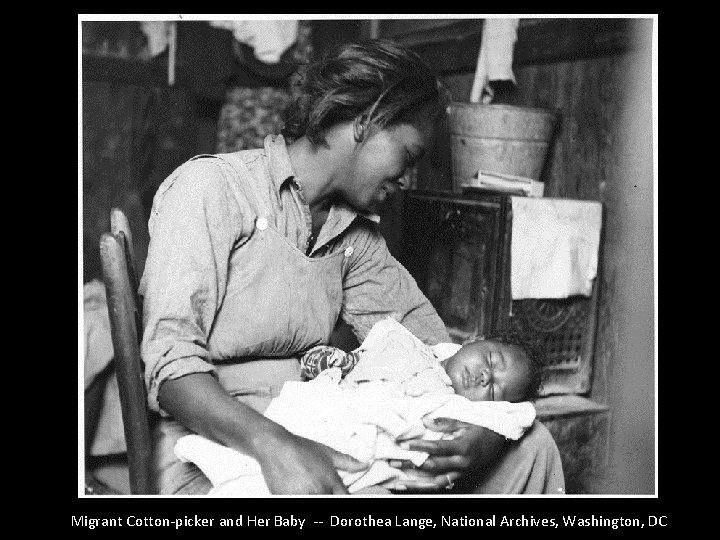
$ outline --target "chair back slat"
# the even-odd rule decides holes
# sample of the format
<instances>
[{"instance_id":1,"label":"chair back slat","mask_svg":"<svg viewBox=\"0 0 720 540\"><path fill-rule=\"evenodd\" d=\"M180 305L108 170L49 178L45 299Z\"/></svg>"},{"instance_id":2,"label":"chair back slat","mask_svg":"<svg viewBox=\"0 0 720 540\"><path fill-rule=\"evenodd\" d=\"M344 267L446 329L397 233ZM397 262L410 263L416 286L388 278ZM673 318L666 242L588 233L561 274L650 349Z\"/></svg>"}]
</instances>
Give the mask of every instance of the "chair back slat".
<instances>
[{"instance_id":1,"label":"chair back slat","mask_svg":"<svg viewBox=\"0 0 720 540\"><path fill-rule=\"evenodd\" d=\"M151 462L152 458L148 411L140 349L141 326L138 315L137 288L131 279L128 252L125 237L121 234L106 233L101 238L100 249L114 352L114 360L119 390L127 449L130 479L130 486L132 494L148 494L153 492L151 482Z\"/></svg>"},{"instance_id":2,"label":"chair back slat","mask_svg":"<svg viewBox=\"0 0 720 540\"><path fill-rule=\"evenodd\" d=\"M110 222L111 232L115 234L123 233L126 241L126 255L133 285L136 285L135 290L137 290L138 280L138 269L135 254L133 237L128 218L120 208L115 207L111 209Z\"/></svg>"},{"instance_id":3,"label":"chair back slat","mask_svg":"<svg viewBox=\"0 0 720 540\"><path fill-rule=\"evenodd\" d=\"M130 282L135 292L138 321L138 329L142 330L142 302L139 296L139 272L136 260L132 233L129 222L124 212L119 208L116 207L111 209L110 222L112 234L123 236L123 239ZM141 335L138 335L140 341L142 339Z\"/></svg>"},{"instance_id":4,"label":"chair back slat","mask_svg":"<svg viewBox=\"0 0 720 540\"><path fill-rule=\"evenodd\" d=\"M134 312L136 328L136 333L138 344L142 343L142 300L139 295L139 282L134 268L133 259L128 254L131 250L131 243L129 243L125 234L122 230L115 234L122 246L124 251L129 283L133 294L134 304Z\"/></svg>"}]
</instances>

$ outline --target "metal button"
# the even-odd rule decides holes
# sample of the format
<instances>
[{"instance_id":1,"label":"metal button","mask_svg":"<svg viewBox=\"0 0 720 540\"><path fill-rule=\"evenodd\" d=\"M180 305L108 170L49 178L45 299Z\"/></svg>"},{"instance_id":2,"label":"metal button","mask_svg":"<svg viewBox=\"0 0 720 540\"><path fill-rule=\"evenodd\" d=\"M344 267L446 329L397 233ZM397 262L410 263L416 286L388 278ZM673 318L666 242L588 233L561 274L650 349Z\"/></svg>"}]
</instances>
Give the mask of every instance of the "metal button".
<instances>
[{"instance_id":1,"label":"metal button","mask_svg":"<svg viewBox=\"0 0 720 540\"><path fill-rule=\"evenodd\" d=\"M354 250L355 249L351 246L348 246L344 251L344 253L345 257L349 257L353 254Z\"/></svg>"},{"instance_id":2,"label":"metal button","mask_svg":"<svg viewBox=\"0 0 720 540\"><path fill-rule=\"evenodd\" d=\"M260 231L265 230L268 226L268 221L266 218L262 217L257 219L256 224L257 229L262 230Z\"/></svg>"}]
</instances>

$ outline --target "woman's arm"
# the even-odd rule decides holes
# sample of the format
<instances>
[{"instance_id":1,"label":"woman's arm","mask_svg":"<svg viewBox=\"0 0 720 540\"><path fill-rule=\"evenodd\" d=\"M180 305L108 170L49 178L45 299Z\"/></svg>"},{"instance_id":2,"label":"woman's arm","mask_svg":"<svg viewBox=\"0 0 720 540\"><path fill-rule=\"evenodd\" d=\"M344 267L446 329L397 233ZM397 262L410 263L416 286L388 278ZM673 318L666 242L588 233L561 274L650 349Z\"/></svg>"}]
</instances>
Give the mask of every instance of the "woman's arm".
<instances>
[{"instance_id":1,"label":"woman's arm","mask_svg":"<svg viewBox=\"0 0 720 540\"><path fill-rule=\"evenodd\" d=\"M446 328L432 305L420 290L412 277L402 265L391 256L383 239L376 230L361 231L353 260L344 284L343 317L353 328L360 342L365 337L374 323L388 316L394 317L425 343L432 344L450 341ZM474 475L491 466L505 447L505 438L490 430L453 421L426 426L437 431L457 432L454 440L428 441L410 441L410 449L428 452L430 456L418 473L416 469L407 469L408 474L415 477L413 481L404 482L408 488L433 490L448 485L448 474L452 481Z\"/></svg>"},{"instance_id":2,"label":"woman's arm","mask_svg":"<svg viewBox=\"0 0 720 540\"><path fill-rule=\"evenodd\" d=\"M353 471L363 470L366 466L350 457L321 444L292 434L250 407L232 398L210 374L197 373L164 382L159 388L159 401L162 407L192 431L254 457L259 463L270 492L274 494L343 494L348 492L335 470L339 469Z\"/></svg>"},{"instance_id":3,"label":"woman's arm","mask_svg":"<svg viewBox=\"0 0 720 540\"><path fill-rule=\"evenodd\" d=\"M249 454L258 459L271 493L322 493L345 492L335 468L350 465L326 447L295 436L229 395L215 378L207 347L207 339L215 317L224 299L228 276L228 264L234 248L248 233L254 216L242 193L238 191L240 182L225 176L227 171L216 161L198 160L184 165L161 186L155 199L150 225L151 241L143 278L144 312L143 359L145 363L149 402L152 409L171 415L188 428L211 439Z\"/></svg>"},{"instance_id":4,"label":"woman's arm","mask_svg":"<svg viewBox=\"0 0 720 540\"><path fill-rule=\"evenodd\" d=\"M343 285L344 292L342 317L352 328L358 340L362 342L374 324L387 317L393 317L424 343L432 345L442 342L449 342L450 338L446 328L433 306L420 290L411 274L390 254L385 241L375 225L361 222L363 227L355 231L353 242L355 248Z\"/></svg>"}]
</instances>

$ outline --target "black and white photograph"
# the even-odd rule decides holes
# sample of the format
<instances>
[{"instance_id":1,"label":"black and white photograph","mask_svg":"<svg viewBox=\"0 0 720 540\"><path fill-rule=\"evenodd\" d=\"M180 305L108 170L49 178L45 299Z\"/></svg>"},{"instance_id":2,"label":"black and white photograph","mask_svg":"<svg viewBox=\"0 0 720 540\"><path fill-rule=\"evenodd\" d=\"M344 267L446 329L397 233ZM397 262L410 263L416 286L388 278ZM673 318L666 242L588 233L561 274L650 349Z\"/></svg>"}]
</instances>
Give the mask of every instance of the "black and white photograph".
<instances>
[{"instance_id":1,"label":"black and white photograph","mask_svg":"<svg viewBox=\"0 0 720 540\"><path fill-rule=\"evenodd\" d=\"M361 499L573 498L658 497L657 392L657 14L145 15L78 15L78 340L78 499L202 497L237 498L334 496ZM258 516L247 513L221 525L313 528L323 525L429 527L505 525L502 514L435 518L368 517L369 523L344 523L342 516ZM664 526L663 516L633 519L595 513L592 518L552 516L548 526ZM75 513L72 526L105 525Z\"/></svg>"}]
</instances>

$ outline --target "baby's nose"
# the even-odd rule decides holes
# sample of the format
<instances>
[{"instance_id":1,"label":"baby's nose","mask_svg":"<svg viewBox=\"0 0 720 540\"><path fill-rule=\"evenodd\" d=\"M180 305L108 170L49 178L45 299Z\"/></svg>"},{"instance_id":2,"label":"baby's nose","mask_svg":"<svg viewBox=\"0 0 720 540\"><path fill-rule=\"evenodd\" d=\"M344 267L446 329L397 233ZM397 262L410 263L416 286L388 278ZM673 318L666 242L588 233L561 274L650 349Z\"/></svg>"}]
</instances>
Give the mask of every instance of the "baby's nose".
<instances>
[{"instance_id":1,"label":"baby's nose","mask_svg":"<svg viewBox=\"0 0 720 540\"><path fill-rule=\"evenodd\" d=\"M485 368L480 371L479 375L476 379L477 382L483 387L488 385L491 381L492 376L491 371Z\"/></svg>"}]
</instances>

